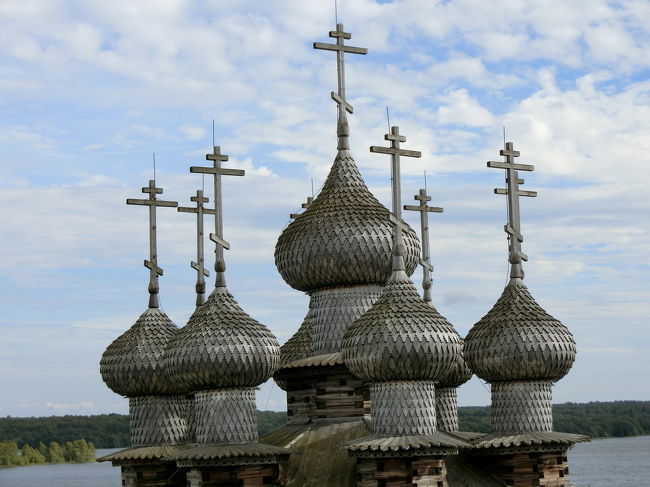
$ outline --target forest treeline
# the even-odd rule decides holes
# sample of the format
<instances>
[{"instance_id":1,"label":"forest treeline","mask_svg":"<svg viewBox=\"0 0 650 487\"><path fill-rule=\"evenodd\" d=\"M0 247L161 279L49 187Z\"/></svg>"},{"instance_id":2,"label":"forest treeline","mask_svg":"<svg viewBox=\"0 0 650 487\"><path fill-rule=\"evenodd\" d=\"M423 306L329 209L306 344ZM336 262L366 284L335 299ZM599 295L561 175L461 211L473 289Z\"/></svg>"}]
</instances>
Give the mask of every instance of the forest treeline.
<instances>
[{"instance_id":1,"label":"forest treeline","mask_svg":"<svg viewBox=\"0 0 650 487\"><path fill-rule=\"evenodd\" d=\"M612 402L566 403L553 405L554 431L588 435L594 438L650 435L650 401L616 401ZM463 431L490 432L490 407L459 407L459 427Z\"/></svg>"},{"instance_id":2,"label":"forest treeline","mask_svg":"<svg viewBox=\"0 0 650 487\"><path fill-rule=\"evenodd\" d=\"M47 445L51 442L65 443L80 438L92 443L98 448L119 448L129 445L129 427L127 415L109 414L89 416L59 416L32 418L0 418L0 441L5 440L15 441L19 449L25 444L37 445L41 442ZM568 403L553 405L554 430L571 433L585 434L595 438L650 435L650 401L618 401L612 402ZM460 427L462 431L490 432L490 407L459 407ZM261 436L285 423L287 419L286 412L258 411L258 424Z\"/></svg>"},{"instance_id":3,"label":"forest treeline","mask_svg":"<svg viewBox=\"0 0 650 487\"><path fill-rule=\"evenodd\" d=\"M79 463L94 462L96 453L94 445L91 442L82 439L66 442L62 445L57 442L51 442L47 445L42 442L39 443L38 447L34 448L27 444L23 444L20 449L15 441L10 440L0 441L0 466L14 466L33 465L51 463L61 463L70 462Z\"/></svg>"},{"instance_id":4,"label":"forest treeline","mask_svg":"<svg viewBox=\"0 0 650 487\"><path fill-rule=\"evenodd\" d=\"M129 415L106 414L102 415L80 416L69 415L65 416L37 417L18 418L14 417L0 418L0 441L9 440L16 442L19 449L25 444L37 445L41 442L47 444L54 442L63 443L81 438L94 444L96 448L118 448L128 446L130 441L129 430ZM258 428L261 436L287 422L287 412L258 411Z\"/></svg>"}]
</instances>

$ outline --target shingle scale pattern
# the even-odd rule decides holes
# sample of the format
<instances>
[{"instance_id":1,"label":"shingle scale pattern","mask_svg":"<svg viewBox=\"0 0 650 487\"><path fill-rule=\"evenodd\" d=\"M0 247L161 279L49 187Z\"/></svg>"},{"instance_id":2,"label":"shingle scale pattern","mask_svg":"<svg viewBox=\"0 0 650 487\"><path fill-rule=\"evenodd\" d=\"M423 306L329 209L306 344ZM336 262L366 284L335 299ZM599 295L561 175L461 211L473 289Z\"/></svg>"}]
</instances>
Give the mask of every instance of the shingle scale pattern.
<instances>
[{"instance_id":1,"label":"shingle scale pattern","mask_svg":"<svg viewBox=\"0 0 650 487\"><path fill-rule=\"evenodd\" d=\"M372 406L372 431L374 436L430 435L435 433L436 429L435 396L435 387L433 381L390 381L371 384L370 389L370 398Z\"/></svg>"},{"instance_id":2,"label":"shingle scale pattern","mask_svg":"<svg viewBox=\"0 0 650 487\"><path fill-rule=\"evenodd\" d=\"M368 437L362 438L349 442L345 445L348 450L355 451L369 450L370 451L400 451L417 449L446 448L454 450L461 448L467 448L470 444L460 439L446 434L438 431L431 435L410 435L394 437Z\"/></svg>"},{"instance_id":3,"label":"shingle scale pattern","mask_svg":"<svg viewBox=\"0 0 650 487\"><path fill-rule=\"evenodd\" d=\"M248 388L244 389L230 389L195 392L194 403L194 417L196 432L196 441L200 444L239 444L256 442L258 438L257 419L255 401L255 388Z\"/></svg>"},{"instance_id":4,"label":"shingle scale pattern","mask_svg":"<svg viewBox=\"0 0 650 487\"><path fill-rule=\"evenodd\" d=\"M353 374L369 382L376 382L394 380L439 380L449 372L461 350L460 338L452 325L431 306L423 301L414 285L403 271L396 271L387 284L381 296L369 310L349 326L344 335L342 352L344 361Z\"/></svg>"},{"instance_id":5,"label":"shingle scale pattern","mask_svg":"<svg viewBox=\"0 0 650 487\"><path fill-rule=\"evenodd\" d=\"M188 401L184 396L141 396L129 398L129 406L131 446L153 446L181 444L187 441L187 429L186 416Z\"/></svg>"},{"instance_id":6,"label":"shingle scale pattern","mask_svg":"<svg viewBox=\"0 0 650 487\"><path fill-rule=\"evenodd\" d=\"M340 352L344 333L348 326L367 311L377 300L382 292L384 286L372 285L359 285L316 290L311 293L311 306L313 314L311 326L312 346L313 355Z\"/></svg>"},{"instance_id":7,"label":"shingle scale pattern","mask_svg":"<svg viewBox=\"0 0 650 487\"><path fill-rule=\"evenodd\" d=\"M529 380L544 379L556 381L567 375L575 359L576 349L574 340L568 329L559 321L544 311L534 299L525 285L518 280L512 280L494 306L470 331L465 340L465 358L474 372L483 379L490 382L512 380Z\"/></svg>"},{"instance_id":8,"label":"shingle scale pattern","mask_svg":"<svg viewBox=\"0 0 650 487\"><path fill-rule=\"evenodd\" d=\"M302 323L296 333L280 347L280 365L281 367L311 355L312 345L311 329L312 323L312 311L310 307Z\"/></svg>"},{"instance_id":9,"label":"shingle scale pattern","mask_svg":"<svg viewBox=\"0 0 650 487\"><path fill-rule=\"evenodd\" d=\"M444 375L441 379L436 382L436 388L445 388L458 387L470 380L473 374L464 357L464 353L462 350L461 353L456 355L452 366L448 373ZM462 346L464 349L464 340L459 337Z\"/></svg>"},{"instance_id":10,"label":"shingle scale pattern","mask_svg":"<svg viewBox=\"0 0 650 487\"><path fill-rule=\"evenodd\" d=\"M436 383L435 396L435 407L437 428L443 431L451 432L455 432L459 430L458 410L457 401L457 391L456 387L439 387Z\"/></svg>"},{"instance_id":11,"label":"shingle scale pattern","mask_svg":"<svg viewBox=\"0 0 650 487\"><path fill-rule=\"evenodd\" d=\"M519 434L531 432L551 432L553 427L552 408L552 383L548 381L508 381L492 383L491 420L493 433L508 434Z\"/></svg>"},{"instance_id":12,"label":"shingle scale pattern","mask_svg":"<svg viewBox=\"0 0 650 487\"><path fill-rule=\"evenodd\" d=\"M192 391L230 387L254 387L268 379L279 366L280 353L278 341L267 328L244 312L225 287L217 287L209 297L205 304L197 309L188 322L169 342L164 355L164 364L168 375L174 383L187 385Z\"/></svg>"},{"instance_id":13,"label":"shingle scale pattern","mask_svg":"<svg viewBox=\"0 0 650 487\"><path fill-rule=\"evenodd\" d=\"M339 150L327 179L319 195L301 216L288 225L279 238L275 250L275 263L284 280L295 289L306 291L336 286L366 284L383 285L391 274L392 224L389 217L390 213L368 190L349 151ZM408 274L412 274L417 266L419 258L419 242L414 231L409 227L404 233L406 252L405 261Z\"/></svg>"},{"instance_id":14,"label":"shingle scale pattern","mask_svg":"<svg viewBox=\"0 0 650 487\"><path fill-rule=\"evenodd\" d=\"M162 362L162 357L166 346L178 329L165 313L158 308L148 308L138 319L135 324L111 343L104 352L100 361L100 372L104 381L110 389L119 394L130 397L142 395L157 394L173 394L185 391L182 384L175 384L170 381L165 374Z\"/></svg>"}]
</instances>

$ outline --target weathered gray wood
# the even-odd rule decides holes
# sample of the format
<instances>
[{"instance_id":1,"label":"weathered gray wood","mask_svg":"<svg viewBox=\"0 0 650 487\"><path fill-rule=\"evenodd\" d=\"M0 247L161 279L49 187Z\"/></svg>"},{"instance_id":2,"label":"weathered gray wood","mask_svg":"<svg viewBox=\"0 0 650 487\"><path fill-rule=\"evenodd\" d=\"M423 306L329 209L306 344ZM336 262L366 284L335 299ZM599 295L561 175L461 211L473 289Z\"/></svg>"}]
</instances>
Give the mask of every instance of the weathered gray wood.
<instances>
[{"instance_id":1,"label":"weathered gray wood","mask_svg":"<svg viewBox=\"0 0 650 487\"><path fill-rule=\"evenodd\" d=\"M208 277L210 272L205 269L204 260L204 227L203 214L215 214L215 210L205 208L203 204L209 202L209 198L203 196L203 190L196 190L196 196L191 196L191 201L196 202L196 207L179 207L177 211L187 213L195 213L197 216L197 225L196 229L197 235L197 262L191 261L190 266L197 271L197 281L195 285L196 295L197 293L196 304L197 307L203 305L205 301L205 281L204 277Z\"/></svg>"},{"instance_id":2,"label":"weathered gray wood","mask_svg":"<svg viewBox=\"0 0 650 487\"><path fill-rule=\"evenodd\" d=\"M159 308L158 291L159 293L158 277L163 275L163 270L157 265L157 240L156 207L177 207L178 203L174 201L165 201L156 199L156 194L163 194L163 188L157 188L155 184L155 180L150 180L148 187L143 187L142 192L149 195L149 199L138 199L128 198L125 202L129 205L149 206L149 232L150 254L149 260L144 259L144 266L150 270L150 277L148 289L150 295L149 300L149 308Z\"/></svg>"},{"instance_id":3,"label":"weathered gray wood","mask_svg":"<svg viewBox=\"0 0 650 487\"><path fill-rule=\"evenodd\" d=\"M367 54L367 49L357 47L347 46L343 43L347 39L351 39L351 34L344 32L343 24L338 23L336 31L330 31L329 36L336 39L336 44L332 44L317 42L312 43L315 49L334 51L337 53L337 65L338 93L331 92L332 99L338 104L337 134L338 140L338 150L344 150L349 149L349 140L348 142L349 129L346 112L352 113L354 108L347 102L345 94L345 75L344 52L363 55Z\"/></svg>"},{"instance_id":4,"label":"weathered gray wood","mask_svg":"<svg viewBox=\"0 0 650 487\"><path fill-rule=\"evenodd\" d=\"M513 279L524 279L524 273L521 262L527 260L527 256L521 251L521 245L523 238L521 235L521 224L519 198L520 196L529 197L533 197L537 196L537 192L519 190L519 184L523 184L523 180L518 177L517 170L530 171L534 171L534 165L516 164L513 159L520 156L520 152L513 149L513 142L507 142L504 148L499 153L507 158L505 162L488 161L487 166L491 168L505 169L507 189L498 188L494 189L494 194L507 195L508 213L508 224L505 229L508 234L509 247L510 277Z\"/></svg>"},{"instance_id":5,"label":"weathered gray wood","mask_svg":"<svg viewBox=\"0 0 650 487\"><path fill-rule=\"evenodd\" d=\"M421 156L421 151L416 151L401 149L389 148L378 146L370 146L370 152L376 153L380 153L394 155L400 155L409 157L420 158Z\"/></svg>"}]
</instances>

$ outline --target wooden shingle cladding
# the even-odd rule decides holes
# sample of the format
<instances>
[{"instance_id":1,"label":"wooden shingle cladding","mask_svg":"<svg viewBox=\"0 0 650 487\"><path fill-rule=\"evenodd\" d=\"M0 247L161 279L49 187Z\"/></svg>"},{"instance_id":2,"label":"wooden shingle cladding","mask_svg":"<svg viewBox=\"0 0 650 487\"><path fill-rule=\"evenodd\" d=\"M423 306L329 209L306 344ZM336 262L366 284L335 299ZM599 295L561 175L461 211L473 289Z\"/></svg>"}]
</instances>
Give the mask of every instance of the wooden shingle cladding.
<instances>
[{"instance_id":1,"label":"wooden shingle cladding","mask_svg":"<svg viewBox=\"0 0 650 487\"><path fill-rule=\"evenodd\" d=\"M301 216L288 225L279 237L275 251L275 263L284 280L293 288L307 292L337 286L374 284L383 285L391 274L392 224L389 210L382 205L368 189L349 150L339 150L322 190ZM409 227L405 230L406 262L409 275L413 273L419 260L420 248L418 239L414 231Z\"/></svg>"},{"instance_id":2,"label":"wooden shingle cladding","mask_svg":"<svg viewBox=\"0 0 650 487\"><path fill-rule=\"evenodd\" d=\"M191 401L185 396L178 395L170 396L139 396L129 398L129 425L131 446L141 446L174 445L186 443L189 439L187 433L188 407Z\"/></svg>"},{"instance_id":3,"label":"wooden shingle cladding","mask_svg":"<svg viewBox=\"0 0 650 487\"><path fill-rule=\"evenodd\" d=\"M100 372L104 381L109 388L118 394L129 397L162 394L175 394L184 392L186 388L181 384L176 384L169 380L163 367L162 356L169 341L178 330L176 326L166 314L159 308L148 308L129 329L113 341L105 350L100 361Z\"/></svg>"}]
</instances>

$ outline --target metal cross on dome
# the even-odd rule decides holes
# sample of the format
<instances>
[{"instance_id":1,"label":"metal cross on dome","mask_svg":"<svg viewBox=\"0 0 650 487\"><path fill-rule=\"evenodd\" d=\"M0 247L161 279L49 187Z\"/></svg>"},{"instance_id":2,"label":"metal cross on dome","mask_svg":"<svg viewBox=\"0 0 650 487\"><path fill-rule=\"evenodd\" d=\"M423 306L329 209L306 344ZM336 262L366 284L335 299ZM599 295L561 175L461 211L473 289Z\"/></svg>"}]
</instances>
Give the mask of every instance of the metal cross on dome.
<instances>
[{"instance_id":1,"label":"metal cross on dome","mask_svg":"<svg viewBox=\"0 0 650 487\"><path fill-rule=\"evenodd\" d=\"M433 267L430 261L429 234L428 219L428 213L431 212L439 213L443 212L443 208L439 207L431 207L426 204L431 200L431 196L427 195L426 188L419 190L419 194L414 196L414 199L420 201L420 205L404 205L403 210L417 211L420 212L421 224L422 252L422 258L419 263L423 268L423 300L426 302L431 302L431 290L432 280L430 276L433 271Z\"/></svg>"},{"instance_id":2,"label":"metal cross on dome","mask_svg":"<svg viewBox=\"0 0 650 487\"><path fill-rule=\"evenodd\" d=\"M504 149L500 150L500 155L505 156L505 162L487 161L487 167L493 168L506 169L506 182L507 188L494 188L494 194L507 195L508 201L508 223L504 227L504 231L508 234L509 246L509 261L511 265L510 277L524 279L524 274L522 266L522 261L527 261L528 257L521 249L521 244L523 240L521 229L519 199L520 196L529 197L537 197L537 191L525 191L519 190L519 185L524 184L524 180L518 177L518 171L534 171L534 165L518 164L514 163L514 158L520 156L520 152L514 150L512 142L507 142Z\"/></svg>"},{"instance_id":3,"label":"metal cross on dome","mask_svg":"<svg viewBox=\"0 0 650 487\"><path fill-rule=\"evenodd\" d=\"M204 277L209 277L209 271L205 269L204 258L204 227L203 214L215 214L215 209L204 208L204 203L208 203L209 199L203 196L203 190L196 190L196 196L190 197L191 201L196 202L196 207L178 207L178 212L191 213L197 214L197 262L192 261L190 264L193 269L197 271L197 281L195 287L197 296L196 301L197 308L205 303L205 281Z\"/></svg>"},{"instance_id":4,"label":"metal cross on dome","mask_svg":"<svg viewBox=\"0 0 650 487\"><path fill-rule=\"evenodd\" d=\"M225 264L223 250L230 248L230 244L223 239L222 199L221 180L221 175L234 176L244 176L246 171L238 169L226 169L221 167L221 162L228 162L228 155L221 154L220 150L220 146L213 146L213 153L206 155L206 160L213 161L213 167L191 166L189 171L193 173L212 174L214 181L214 195L215 233L210 233L208 238L216 244L215 253L215 266L217 285L221 286L225 285L223 274L225 270Z\"/></svg>"},{"instance_id":5,"label":"metal cross on dome","mask_svg":"<svg viewBox=\"0 0 650 487\"><path fill-rule=\"evenodd\" d=\"M344 40L351 39L351 33L344 32L343 23L336 23L337 31L329 31L329 37L336 39L336 44L332 44L316 42L312 44L315 49L336 51L337 57L338 92L331 92L331 97L338 105L338 115L337 134L339 137L339 149L349 149L347 142L348 130L346 111L353 114L353 108L347 101L345 95L345 72L344 53L348 53L365 55L369 51L365 48L344 45Z\"/></svg>"},{"instance_id":6,"label":"metal cross on dome","mask_svg":"<svg viewBox=\"0 0 650 487\"><path fill-rule=\"evenodd\" d=\"M391 142L390 147L374 146L370 146L370 152L374 153L391 154L391 160L392 201L392 209L394 221L397 225L398 231L401 235L401 228L405 225L402 220L401 213L401 192L400 169L400 156L419 158L421 157L421 152L417 151L408 150L400 148L400 142L406 142L406 136L399 134L399 126L393 126L390 133L384 135L384 139Z\"/></svg>"},{"instance_id":7,"label":"metal cross on dome","mask_svg":"<svg viewBox=\"0 0 650 487\"><path fill-rule=\"evenodd\" d=\"M148 289L150 295L149 304L149 308L159 308L158 294L159 290L158 277L163 275L163 269L157 265L157 240L156 207L177 207L178 203L174 201L165 201L156 199L156 194L163 194L163 188L157 188L154 180L150 180L148 186L142 188L142 192L149 195L148 199L136 199L128 198L125 204L132 205L136 205L149 206L149 229L150 251L150 260L144 260L144 266L150 270L150 279Z\"/></svg>"}]
</instances>

